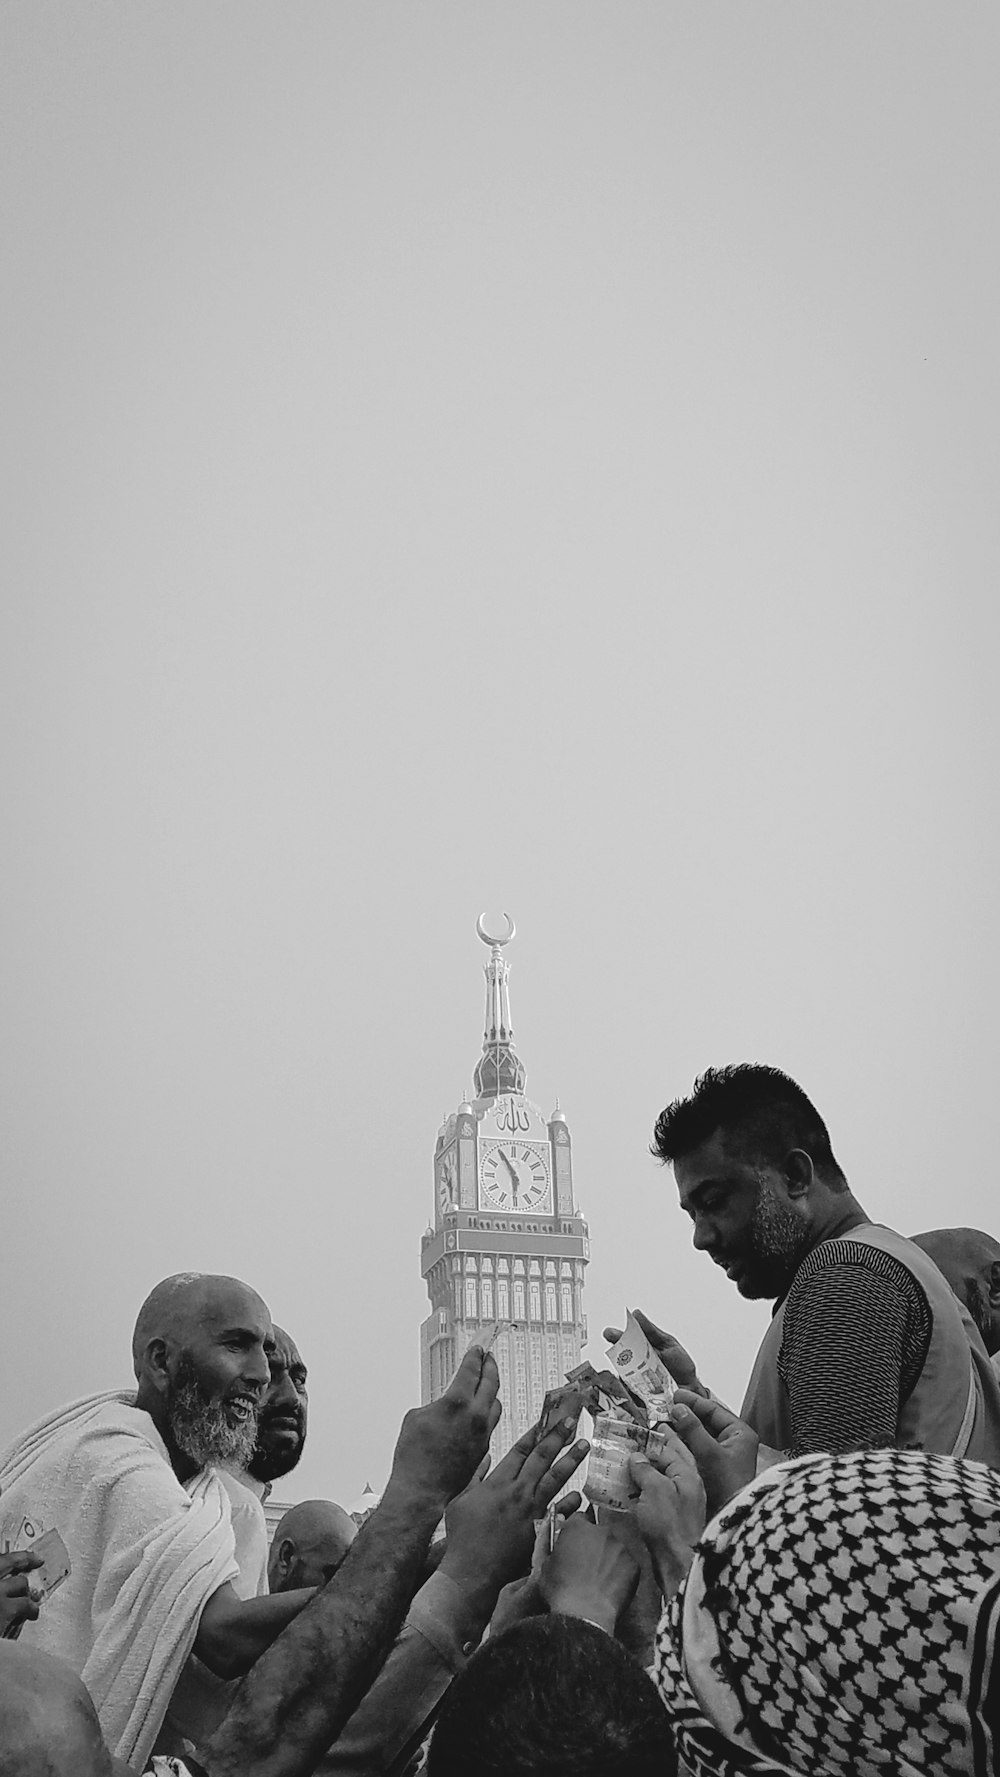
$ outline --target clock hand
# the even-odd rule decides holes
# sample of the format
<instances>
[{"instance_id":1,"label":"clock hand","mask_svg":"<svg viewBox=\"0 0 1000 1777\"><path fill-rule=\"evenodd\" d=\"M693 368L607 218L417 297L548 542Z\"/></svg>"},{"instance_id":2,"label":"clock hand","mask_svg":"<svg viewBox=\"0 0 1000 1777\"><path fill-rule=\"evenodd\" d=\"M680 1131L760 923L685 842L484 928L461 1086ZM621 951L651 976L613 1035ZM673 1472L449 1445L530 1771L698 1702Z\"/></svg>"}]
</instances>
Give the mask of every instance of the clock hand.
<instances>
[{"instance_id":1,"label":"clock hand","mask_svg":"<svg viewBox=\"0 0 1000 1777\"><path fill-rule=\"evenodd\" d=\"M510 1175L513 1183L513 1203L517 1203L520 1182L520 1178L518 1173L505 1151L501 1148L500 1153Z\"/></svg>"}]
</instances>

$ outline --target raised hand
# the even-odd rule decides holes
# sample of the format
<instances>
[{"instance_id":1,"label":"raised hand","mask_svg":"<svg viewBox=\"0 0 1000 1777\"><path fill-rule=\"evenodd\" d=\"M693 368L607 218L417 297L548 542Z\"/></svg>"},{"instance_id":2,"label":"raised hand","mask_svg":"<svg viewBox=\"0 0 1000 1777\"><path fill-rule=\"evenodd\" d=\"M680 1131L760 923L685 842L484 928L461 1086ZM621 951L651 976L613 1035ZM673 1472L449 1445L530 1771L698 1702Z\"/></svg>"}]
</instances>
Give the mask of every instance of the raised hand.
<instances>
[{"instance_id":1,"label":"raised hand","mask_svg":"<svg viewBox=\"0 0 1000 1777\"><path fill-rule=\"evenodd\" d=\"M639 1579L639 1565L609 1526L594 1524L578 1513L563 1526L552 1554L542 1567L538 1582L540 1591L551 1611L582 1617L613 1633L619 1617L632 1598Z\"/></svg>"},{"instance_id":2,"label":"raised hand","mask_svg":"<svg viewBox=\"0 0 1000 1777\"><path fill-rule=\"evenodd\" d=\"M674 1336L658 1327L642 1311L634 1309L635 1318L677 1385L707 1397L708 1391L698 1378L694 1361L684 1347ZM607 1326L604 1330L605 1341L613 1344L622 1334L622 1329Z\"/></svg>"},{"instance_id":3,"label":"raised hand","mask_svg":"<svg viewBox=\"0 0 1000 1777\"><path fill-rule=\"evenodd\" d=\"M662 1591L666 1597L676 1591L690 1565L694 1549L706 1522L706 1495L695 1460L678 1436L665 1427L660 1427L665 1447L652 1456L632 1455L629 1460L631 1474L640 1491L640 1497L634 1508L636 1522L649 1550Z\"/></svg>"},{"instance_id":4,"label":"raised hand","mask_svg":"<svg viewBox=\"0 0 1000 1777\"><path fill-rule=\"evenodd\" d=\"M31 1571L44 1565L43 1557L29 1550L0 1554L0 1636L12 1638L18 1634L24 1622L36 1620L39 1614L39 1601L32 1594L29 1576Z\"/></svg>"},{"instance_id":5,"label":"raised hand","mask_svg":"<svg viewBox=\"0 0 1000 1777\"><path fill-rule=\"evenodd\" d=\"M404 1416L394 1455L390 1483L395 1490L402 1486L420 1497L438 1499L441 1509L468 1485L486 1454L491 1434L502 1413L498 1399L499 1375L495 1359L474 1345L465 1354L448 1389L438 1400L424 1407L412 1409Z\"/></svg>"},{"instance_id":6,"label":"raised hand","mask_svg":"<svg viewBox=\"0 0 1000 1777\"><path fill-rule=\"evenodd\" d=\"M560 1454L575 1429L575 1419L566 1418L536 1442L537 1428L531 1428L484 1479L477 1476L466 1490L453 1499L446 1514L447 1547L440 1568L467 1591L492 1591L494 1601L503 1585L529 1571L535 1540L535 1521L544 1517L550 1503L586 1455L590 1444L582 1439ZM558 1505L559 1514L574 1512L580 1503L580 1494L572 1493Z\"/></svg>"},{"instance_id":7,"label":"raised hand","mask_svg":"<svg viewBox=\"0 0 1000 1777\"><path fill-rule=\"evenodd\" d=\"M755 1476L759 1440L750 1427L720 1403L704 1398L689 1390L679 1390L670 1415L670 1424L695 1460L706 1494L708 1515L713 1516Z\"/></svg>"}]
</instances>

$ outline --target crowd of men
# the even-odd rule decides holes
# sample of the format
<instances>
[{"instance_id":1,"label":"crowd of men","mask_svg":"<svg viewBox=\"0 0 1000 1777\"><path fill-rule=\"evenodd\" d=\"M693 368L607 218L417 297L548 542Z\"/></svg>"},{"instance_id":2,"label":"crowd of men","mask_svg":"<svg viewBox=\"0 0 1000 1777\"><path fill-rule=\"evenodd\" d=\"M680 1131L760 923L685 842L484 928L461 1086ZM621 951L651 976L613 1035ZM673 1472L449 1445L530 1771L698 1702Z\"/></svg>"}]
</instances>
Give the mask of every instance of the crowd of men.
<instances>
[{"instance_id":1,"label":"crowd of men","mask_svg":"<svg viewBox=\"0 0 1000 1777\"><path fill-rule=\"evenodd\" d=\"M748 1773L849 1773L856 1777L1000 1771L1000 1374L1000 1243L971 1229L940 1229L908 1238L869 1218L837 1163L823 1119L802 1090L778 1070L749 1064L707 1071L656 1120L653 1149L671 1168L696 1247L724 1269L742 1296L776 1304L738 1415L713 1396L684 1345L642 1314L638 1319L678 1385L661 1452L631 1457L632 1510L589 1509L578 1488L588 1447L573 1416L527 1434L490 1470L488 1444L503 1407L494 1357L473 1344L442 1398L405 1415L384 1494L361 1529L335 1501L313 1499L290 1508L268 1542L262 1499L299 1462L307 1432L307 1367L254 1289L232 1278L186 1273L158 1283L139 1311L131 1349L136 1386L72 1402L33 1425L0 1458L0 1777L308 1777L412 1777L597 1777L748 1777Z\"/></svg>"}]
</instances>

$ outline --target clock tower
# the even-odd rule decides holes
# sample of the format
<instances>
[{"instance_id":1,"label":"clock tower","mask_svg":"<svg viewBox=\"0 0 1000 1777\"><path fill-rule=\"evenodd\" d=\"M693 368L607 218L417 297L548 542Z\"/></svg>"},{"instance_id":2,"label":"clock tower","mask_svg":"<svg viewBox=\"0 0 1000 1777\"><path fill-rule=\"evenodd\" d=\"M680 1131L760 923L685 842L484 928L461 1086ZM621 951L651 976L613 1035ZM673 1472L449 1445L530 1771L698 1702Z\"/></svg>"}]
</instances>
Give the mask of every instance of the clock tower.
<instances>
[{"instance_id":1,"label":"clock tower","mask_svg":"<svg viewBox=\"0 0 1000 1777\"><path fill-rule=\"evenodd\" d=\"M587 1333L582 1304L584 1273L589 1257L588 1229L574 1201L571 1134L564 1113L557 1107L547 1119L525 1093L525 1069L514 1048L509 1005L509 965L501 953L515 932L508 915L506 936L490 937L481 916L476 931L491 950L486 966L486 1012L483 1051L474 1073L475 1096L465 1099L439 1130L434 1153L434 1221L423 1237L421 1266L432 1308L421 1329L421 1399L426 1404L444 1392L465 1349L500 1325L493 1350L499 1369L503 1416L491 1442L495 1461L537 1420L546 1390L562 1384L566 1371L579 1363Z\"/></svg>"}]
</instances>

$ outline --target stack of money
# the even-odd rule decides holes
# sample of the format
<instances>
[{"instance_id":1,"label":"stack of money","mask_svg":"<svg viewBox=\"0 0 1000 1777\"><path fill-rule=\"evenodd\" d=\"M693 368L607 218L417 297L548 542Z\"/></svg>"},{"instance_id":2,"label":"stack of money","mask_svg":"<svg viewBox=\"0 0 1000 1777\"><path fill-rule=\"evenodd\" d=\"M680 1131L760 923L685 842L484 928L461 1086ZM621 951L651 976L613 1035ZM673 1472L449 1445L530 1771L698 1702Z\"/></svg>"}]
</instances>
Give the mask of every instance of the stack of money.
<instances>
[{"instance_id":1,"label":"stack of money","mask_svg":"<svg viewBox=\"0 0 1000 1777\"><path fill-rule=\"evenodd\" d=\"M673 1380L630 1310L623 1333L607 1351L613 1368L597 1373L588 1363L567 1374L573 1385L589 1391L586 1403L595 1420L585 1491L592 1503L626 1511L638 1495L629 1468L629 1455L662 1448L663 1438L657 1429L667 1421L674 1394Z\"/></svg>"}]
</instances>

